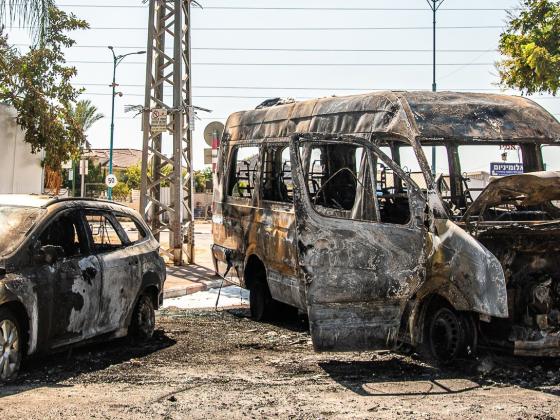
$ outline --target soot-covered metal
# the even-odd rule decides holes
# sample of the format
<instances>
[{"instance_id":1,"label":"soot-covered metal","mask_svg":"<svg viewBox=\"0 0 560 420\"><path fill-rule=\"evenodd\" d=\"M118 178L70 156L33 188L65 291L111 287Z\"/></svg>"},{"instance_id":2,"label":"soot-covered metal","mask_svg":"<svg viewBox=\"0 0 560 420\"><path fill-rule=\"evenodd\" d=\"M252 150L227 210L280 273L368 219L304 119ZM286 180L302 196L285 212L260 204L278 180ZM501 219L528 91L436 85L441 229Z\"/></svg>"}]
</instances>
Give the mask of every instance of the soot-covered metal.
<instances>
[{"instance_id":1,"label":"soot-covered metal","mask_svg":"<svg viewBox=\"0 0 560 420\"><path fill-rule=\"evenodd\" d=\"M218 272L222 263L235 268L241 285L251 290L253 315L258 319L276 315L285 304L307 312L316 350L359 350L392 347L401 341L422 347L439 359L450 359L475 350L478 345L502 347L521 355L560 355L560 272L555 256L559 247L558 174L543 172L540 144L559 145L560 123L530 99L502 95L414 92L382 92L372 94L292 103L233 114L228 120L221 147L214 197L214 256ZM526 169L538 173L494 180L474 201L462 174L456 146L463 144L512 144L521 148ZM451 193L445 194L432 173L421 146L443 144L449 152ZM411 177L400 165L399 147L411 146L421 171L421 179ZM380 147L390 147L390 157Z\"/></svg>"},{"instance_id":2,"label":"soot-covered metal","mask_svg":"<svg viewBox=\"0 0 560 420\"><path fill-rule=\"evenodd\" d=\"M148 307L157 308L160 304L165 276L165 266L158 253L159 245L137 213L124 206L108 202L92 200L65 200L31 197L0 196L0 218L2 222L0 245L1 260L0 295L0 317L18 325L19 347L11 352L14 366L21 362L21 356L43 351L50 351L100 336L107 338L125 336L139 319L133 319L144 296L149 300ZM13 373L0 371L0 379L8 379ZM13 356L17 350L19 359Z\"/></svg>"}]
</instances>

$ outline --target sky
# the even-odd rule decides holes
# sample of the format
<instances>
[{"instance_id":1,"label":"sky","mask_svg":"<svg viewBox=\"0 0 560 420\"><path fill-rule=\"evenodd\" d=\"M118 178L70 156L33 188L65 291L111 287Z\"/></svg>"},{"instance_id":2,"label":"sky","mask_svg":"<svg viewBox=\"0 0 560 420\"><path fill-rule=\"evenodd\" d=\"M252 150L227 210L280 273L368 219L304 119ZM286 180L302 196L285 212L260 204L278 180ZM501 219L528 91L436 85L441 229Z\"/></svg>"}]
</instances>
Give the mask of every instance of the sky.
<instances>
[{"instance_id":1,"label":"sky","mask_svg":"<svg viewBox=\"0 0 560 420\"><path fill-rule=\"evenodd\" d=\"M199 114L194 133L194 168L203 169L204 127L213 120L225 122L228 115L239 110L252 109L268 97L291 97L298 99L361 93L381 89L415 90L431 89L432 79L432 14L425 0L344 0L198 0L204 9L192 7L193 104L213 111ZM92 29L71 33L78 45L67 51L67 60L79 70L75 83L87 89L82 97L90 99L106 117L95 124L87 135L94 148L108 148L110 131L112 58L107 46L113 45L118 55L146 49L147 38L148 8L139 0L62 0L56 2L62 9L88 21ZM497 51L499 36L507 20L507 10L519 6L516 0L444 0L438 12L438 59L437 76L438 90L458 90L499 93L498 76L494 64L500 57ZM124 112L125 105L144 104L145 56L136 55L127 58L118 68L117 79L123 96L116 99L115 148L142 148L141 120ZM463 170L488 170L489 161L499 161L500 150L489 147L482 152L468 151L463 152ZM560 99L546 95L533 98L558 118L560 114ZM12 28L7 30L11 42L24 48L29 38L25 29ZM559 147L545 149L545 160L550 169L560 169ZM438 155L438 172L446 172L442 151ZM272 30L272 28L300 28L300 30ZM517 156L510 155L508 161L517 161ZM378 10L350 10L354 8L369 8ZM331 10L305 10L305 8L319 8ZM464 9L497 9L493 10L468 10ZM251 10L256 7L270 10Z\"/></svg>"}]
</instances>

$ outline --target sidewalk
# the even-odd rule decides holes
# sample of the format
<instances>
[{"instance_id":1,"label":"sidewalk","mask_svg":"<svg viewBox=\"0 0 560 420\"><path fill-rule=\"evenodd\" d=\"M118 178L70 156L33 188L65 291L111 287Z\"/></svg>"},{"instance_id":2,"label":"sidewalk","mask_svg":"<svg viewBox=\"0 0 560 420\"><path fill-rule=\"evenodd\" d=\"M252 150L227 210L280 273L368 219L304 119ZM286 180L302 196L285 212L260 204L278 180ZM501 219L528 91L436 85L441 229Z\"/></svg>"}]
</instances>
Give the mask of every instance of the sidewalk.
<instances>
[{"instance_id":1,"label":"sidewalk","mask_svg":"<svg viewBox=\"0 0 560 420\"><path fill-rule=\"evenodd\" d=\"M222 284L221 277L215 276L214 271L205 267L196 264L184 267L167 267L167 278L164 287L164 299L178 297L218 287Z\"/></svg>"},{"instance_id":2,"label":"sidewalk","mask_svg":"<svg viewBox=\"0 0 560 420\"><path fill-rule=\"evenodd\" d=\"M164 299L173 298L187 295L213 288L220 287L222 282L220 277L216 276L214 272L210 248L212 241L211 228L211 224L207 222L196 222L195 227L195 264L183 267L167 266L167 278L164 287Z\"/></svg>"}]
</instances>

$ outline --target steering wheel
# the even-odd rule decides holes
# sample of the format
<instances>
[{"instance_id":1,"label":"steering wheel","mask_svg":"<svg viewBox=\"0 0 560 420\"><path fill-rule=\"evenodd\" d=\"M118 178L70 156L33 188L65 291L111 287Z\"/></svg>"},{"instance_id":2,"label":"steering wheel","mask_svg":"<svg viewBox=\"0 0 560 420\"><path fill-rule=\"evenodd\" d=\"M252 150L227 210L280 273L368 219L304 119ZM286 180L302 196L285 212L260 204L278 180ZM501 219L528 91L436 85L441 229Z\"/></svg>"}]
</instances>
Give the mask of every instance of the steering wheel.
<instances>
[{"instance_id":1,"label":"steering wheel","mask_svg":"<svg viewBox=\"0 0 560 420\"><path fill-rule=\"evenodd\" d=\"M337 171L332 175L324 182L316 193L315 198L314 196L313 204L316 205L319 195L330 181L331 181L338 175L344 171L349 171L352 176L356 182L359 182L356 176L353 171L346 167L342 168ZM331 197L328 199L339 208L337 209L344 210L344 207L333 198Z\"/></svg>"}]
</instances>

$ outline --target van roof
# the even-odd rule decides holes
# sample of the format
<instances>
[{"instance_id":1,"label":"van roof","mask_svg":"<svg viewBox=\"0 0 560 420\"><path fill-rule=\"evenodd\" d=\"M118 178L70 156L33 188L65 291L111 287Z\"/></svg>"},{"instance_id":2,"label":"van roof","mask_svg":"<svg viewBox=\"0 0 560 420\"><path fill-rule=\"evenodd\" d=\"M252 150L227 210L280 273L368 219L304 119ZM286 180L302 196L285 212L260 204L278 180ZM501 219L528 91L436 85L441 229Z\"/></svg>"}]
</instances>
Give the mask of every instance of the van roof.
<instances>
[{"instance_id":1,"label":"van roof","mask_svg":"<svg viewBox=\"0 0 560 420\"><path fill-rule=\"evenodd\" d=\"M489 143L513 142L560 143L560 123L540 105L524 97L497 94L413 91L385 91L351 96L321 98L265 108L234 113L228 119L225 132L230 141L246 141L270 138L284 138L296 133L306 133L364 135L376 133L402 137L416 137L425 144L441 143L446 140L452 140L458 143L464 142L483 141Z\"/></svg>"}]
</instances>

